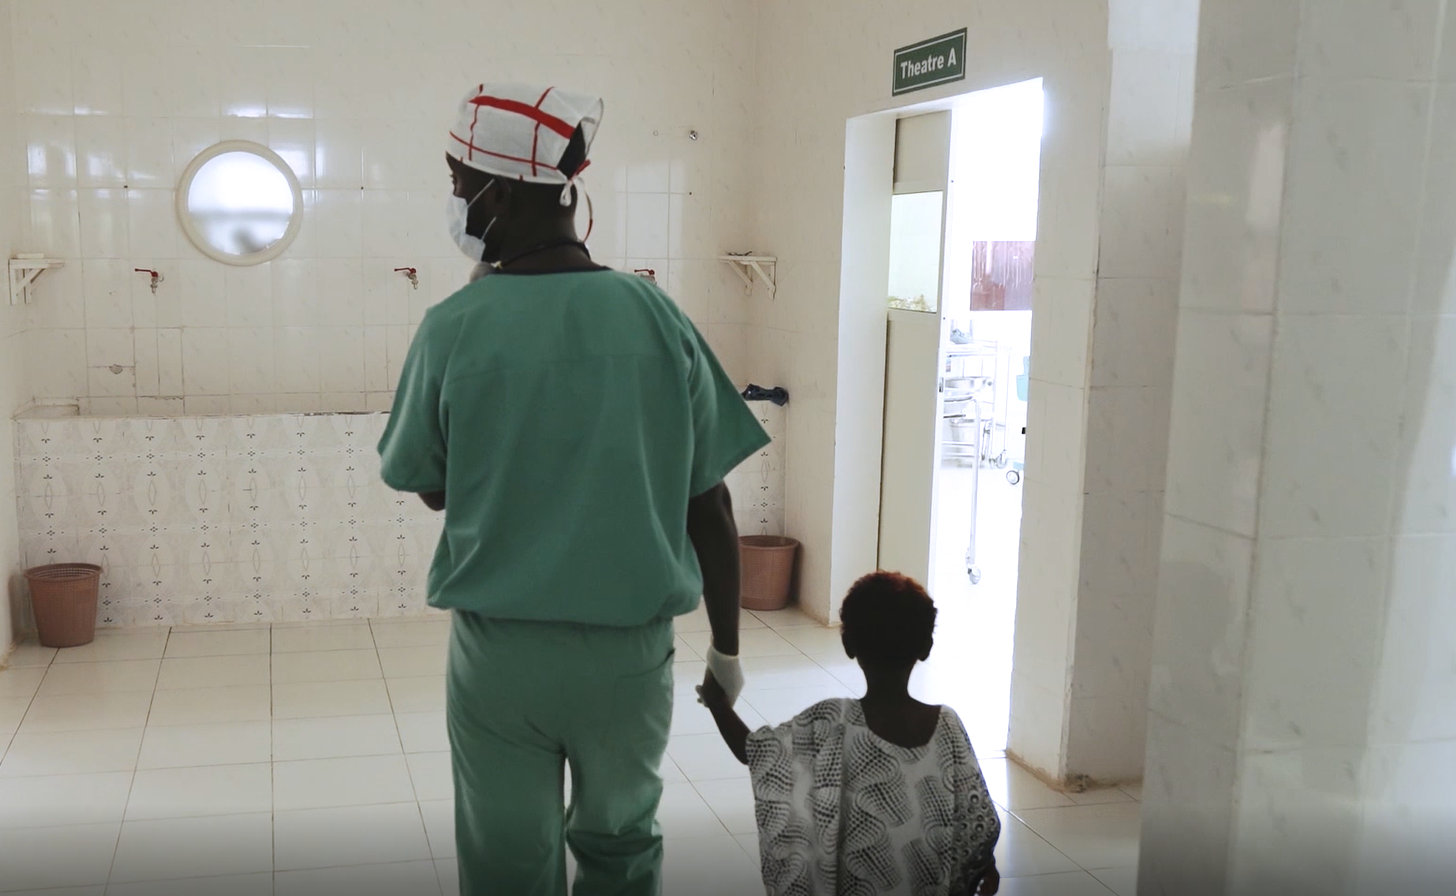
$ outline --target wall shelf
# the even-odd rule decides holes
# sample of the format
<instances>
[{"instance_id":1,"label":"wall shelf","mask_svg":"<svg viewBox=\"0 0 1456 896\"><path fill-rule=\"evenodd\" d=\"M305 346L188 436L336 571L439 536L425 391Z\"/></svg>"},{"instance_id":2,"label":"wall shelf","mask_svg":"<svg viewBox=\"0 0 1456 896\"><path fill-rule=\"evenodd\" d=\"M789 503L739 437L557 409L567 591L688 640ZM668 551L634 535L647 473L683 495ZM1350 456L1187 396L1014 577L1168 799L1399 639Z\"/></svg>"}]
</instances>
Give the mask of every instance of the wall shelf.
<instances>
[{"instance_id":1,"label":"wall shelf","mask_svg":"<svg viewBox=\"0 0 1456 896\"><path fill-rule=\"evenodd\" d=\"M44 271L63 266L64 260L44 257L37 255L19 255L8 260L9 301L12 306L30 302L30 288Z\"/></svg>"},{"instance_id":2,"label":"wall shelf","mask_svg":"<svg viewBox=\"0 0 1456 896\"><path fill-rule=\"evenodd\" d=\"M776 257L768 255L736 255L728 254L719 256L719 260L731 264L734 271L745 284L746 291L751 292L754 284L754 275L768 287L771 297L776 291L775 273Z\"/></svg>"}]
</instances>

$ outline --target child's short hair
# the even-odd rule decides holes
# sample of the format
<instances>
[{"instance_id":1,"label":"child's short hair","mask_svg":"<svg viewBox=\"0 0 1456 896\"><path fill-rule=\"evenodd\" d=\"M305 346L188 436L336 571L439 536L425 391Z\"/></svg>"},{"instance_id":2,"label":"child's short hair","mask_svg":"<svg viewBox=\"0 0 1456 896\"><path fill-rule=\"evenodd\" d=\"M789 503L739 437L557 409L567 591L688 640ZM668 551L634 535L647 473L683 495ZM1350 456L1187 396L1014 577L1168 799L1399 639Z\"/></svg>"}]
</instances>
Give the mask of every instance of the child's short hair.
<instances>
[{"instance_id":1,"label":"child's short hair","mask_svg":"<svg viewBox=\"0 0 1456 896\"><path fill-rule=\"evenodd\" d=\"M840 613L844 635L853 645L858 656L873 663L904 664L918 661L930 643L937 611L932 599L921 585L911 578L897 572L880 571L863 576L854 583L843 602Z\"/></svg>"}]
</instances>

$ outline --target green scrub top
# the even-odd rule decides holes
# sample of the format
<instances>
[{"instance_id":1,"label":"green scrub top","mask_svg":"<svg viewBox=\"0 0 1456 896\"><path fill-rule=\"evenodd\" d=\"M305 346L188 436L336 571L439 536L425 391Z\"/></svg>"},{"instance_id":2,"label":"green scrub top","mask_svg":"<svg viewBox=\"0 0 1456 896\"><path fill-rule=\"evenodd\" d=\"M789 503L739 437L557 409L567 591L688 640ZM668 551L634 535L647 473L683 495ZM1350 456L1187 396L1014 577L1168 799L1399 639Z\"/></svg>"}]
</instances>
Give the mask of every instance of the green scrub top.
<instances>
[{"instance_id":1,"label":"green scrub top","mask_svg":"<svg viewBox=\"0 0 1456 896\"><path fill-rule=\"evenodd\" d=\"M491 618L631 626L692 611L701 595L703 577L685 527L688 499L718 484L735 466L770 441L695 327L664 291L636 275L606 270L524 275L496 274L476 281L428 311L410 347L380 447L383 481L400 492L446 492L445 526L428 575L428 602L434 607L467 609Z\"/></svg>"}]
</instances>

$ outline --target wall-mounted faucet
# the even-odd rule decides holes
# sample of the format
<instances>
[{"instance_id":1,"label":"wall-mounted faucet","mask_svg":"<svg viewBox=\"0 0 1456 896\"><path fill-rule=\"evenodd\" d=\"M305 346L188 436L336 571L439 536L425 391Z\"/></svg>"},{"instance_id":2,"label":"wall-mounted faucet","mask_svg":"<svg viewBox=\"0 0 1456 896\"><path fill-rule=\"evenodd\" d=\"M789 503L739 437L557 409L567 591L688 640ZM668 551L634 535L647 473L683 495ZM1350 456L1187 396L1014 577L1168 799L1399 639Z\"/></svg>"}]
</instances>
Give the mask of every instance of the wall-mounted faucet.
<instances>
[{"instance_id":1,"label":"wall-mounted faucet","mask_svg":"<svg viewBox=\"0 0 1456 896\"><path fill-rule=\"evenodd\" d=\"M150 275L150 287L153 294L157 293L159 284L165 280L164 276L157 270L139 268L135 268L134 272L146 273Z\"/></svg>"},{"instance_id":2,"label":"wall-mounted faucet","mask_svg":"<svg viewBox=\"0 0 1456 896\"><path fill-rule=\"evenodd\" d=\"M417 269L413 267L400 267L394 269L394 272L402 272L411 284L413 288L418 289L419 283Z\"/></svg>"}]
</instances>

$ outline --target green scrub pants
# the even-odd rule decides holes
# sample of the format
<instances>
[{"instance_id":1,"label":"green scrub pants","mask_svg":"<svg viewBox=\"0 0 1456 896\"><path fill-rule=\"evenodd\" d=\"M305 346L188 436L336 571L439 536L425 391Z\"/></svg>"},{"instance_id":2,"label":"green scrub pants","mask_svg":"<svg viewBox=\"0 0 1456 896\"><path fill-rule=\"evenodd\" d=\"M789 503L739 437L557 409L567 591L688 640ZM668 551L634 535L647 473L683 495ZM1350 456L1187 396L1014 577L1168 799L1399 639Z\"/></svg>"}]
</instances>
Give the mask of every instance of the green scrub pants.
<instances>
[{"instance_id":1,"label":"green scrub pants","mask_svg":"<svg viewBox=\"0 0 1456 896\"><path fill-rule=\"evenodd\" d=\"M670 619L631 628L494 620L456 609L452 620L447 679L447 724L452 753L460 896L565 896L567 846L577 859L574 896L660 896L663 847L656 815L663 788L659 768L666 748L672 712L674 635ZM571 769L571 803L564 807L564 766Z\"/></svg>"}]
</instances>

